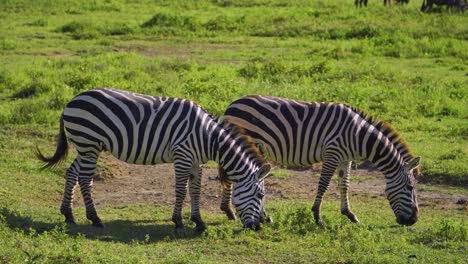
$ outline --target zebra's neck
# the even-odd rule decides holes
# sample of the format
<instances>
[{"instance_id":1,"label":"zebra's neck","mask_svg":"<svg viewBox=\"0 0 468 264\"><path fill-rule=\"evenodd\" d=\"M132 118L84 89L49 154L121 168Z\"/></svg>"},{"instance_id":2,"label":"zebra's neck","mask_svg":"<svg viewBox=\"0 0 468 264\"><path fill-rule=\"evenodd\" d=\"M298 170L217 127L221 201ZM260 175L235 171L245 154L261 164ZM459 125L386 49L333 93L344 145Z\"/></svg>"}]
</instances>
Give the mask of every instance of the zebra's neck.
<instances>
[{"instance_id":1,"label":"zebra's neck","mask_svg":"<svg viewBox=\"0 0 468 264\"><path fill-rule=\"evenodd\" d=\"M236 176L228 176L234 182L240 181L245 177L253 173L245 173L251 171L260 166L261 161L248 141L247 143L245 137L237 134L225 129L220 125L220 128L211 130L212 136L210 142L213 156L209 158L215 161L223 168L227 175L238 175Z\"/></svg>"},{"instance_id":2,"label":"zebra's neck","mask_svg":"<svg viewBox=\"0 0 468 264\"><path fill-rule=\"evenodd\" d=\"M404 164L404 155L400 152L401 146L395 143L376 127L370 123L368 126L366 126L367 131L364 136L361 140L360 145L362 146L360 151L362 159L368 160L380 171L384 174L386 178L390 178L397 174L400 169Z\"/></svg>"}]
</instances>

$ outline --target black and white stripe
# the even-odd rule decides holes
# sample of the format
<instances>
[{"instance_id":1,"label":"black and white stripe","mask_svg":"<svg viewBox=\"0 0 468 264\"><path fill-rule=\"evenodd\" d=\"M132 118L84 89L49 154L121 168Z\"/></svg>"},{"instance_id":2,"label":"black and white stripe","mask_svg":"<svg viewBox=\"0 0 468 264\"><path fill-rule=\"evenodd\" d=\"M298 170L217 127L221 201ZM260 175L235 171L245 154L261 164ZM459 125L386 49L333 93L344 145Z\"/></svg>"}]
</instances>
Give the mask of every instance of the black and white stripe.
<instances>
[{"instance_id":1,"label":"black and white stripe","mask_svg":"<svg viewBox=\"0 0 468 264\"><path fill-rule=\"evenodd\" d=\"M339 169L339 186L341 194L341 212L354 222L358 221L349 206L348 196L350 167L353 160L368 160L385 175L387 197L396 216L398 223L408 225L414 224L417 220L418 206L414 186L416 169L419 164L420 158L413 158L407 147L391 127L381 122L372 120L369 116L357 110L345 105L336 103L312 103L265 96L247 96L234 101L225 112L225 120L244 128L247 135L251 136L267 158L279 164L288 165L302 165L306 166L323 161L316 199L312 208L316 222L320 224L320 209L322 198L328 187L330 180L337 168ZM223 199L229 199L229 189L225 187Z\"/></svg>"},{"instance_id":2,"label":"black and white stripe","mask_svg":"<svg viewBox=\"0 0 468 264\"><path fill-rule=\"evenodd\" d=\"M195 222L199 231L206 229L205 223L201 219L199 207L201 172L200 166L210 160L218 162L233 183L233 203L245 227L257 227L264 213L263 204L264 185L263 180L268 174L270 166L263 163L248 138L239 134L236 129L232 129L219 123L208 113L192 101L174 98L150 96L107 88L85 91L72 99L64 109L60 122L60 133L56 152L52 158L46 158L37 150L37 157L48 164L44 167L51 167L63 160L67 152L67 135L79 153L67 172L67 177L61 211L66 216L66 222L74 223L72 211L73 189L78 181L85 202L87 216L97 227L103 225L95 210L90 190L99 154L104 150L109 151L112 155L125 162L137 164L147 164L174 163L176 175L176 200L172 219L179 230L183 229L182 216L181 212L188 183L192 209L191 220Z\"/></svg>"}]
</instances>

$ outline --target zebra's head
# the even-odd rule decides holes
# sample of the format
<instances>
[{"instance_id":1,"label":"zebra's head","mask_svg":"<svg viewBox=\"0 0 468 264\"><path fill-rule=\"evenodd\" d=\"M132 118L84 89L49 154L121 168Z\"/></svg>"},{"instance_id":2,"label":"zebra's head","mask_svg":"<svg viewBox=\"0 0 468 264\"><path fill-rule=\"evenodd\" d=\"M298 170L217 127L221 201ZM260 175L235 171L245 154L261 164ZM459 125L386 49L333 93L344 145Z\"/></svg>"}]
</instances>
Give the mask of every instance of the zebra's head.
<instances>
[{"instance_id":1,"label":"zebra's head","mask_svg":"<svg viewBox=\"0 0 468 264\"><path fill-rule=\"evenodd\" d=\"M271 167L269 164L263 164L262 166L252 171L256 175L250 175L254 177L248 177L249 180L242 182L238 182L235 188L234 186L232 202L245 228L250 228L256 230L260 229L260 222L264 221L265 213L264 207L265 193L264 179L269 176L269 174Z\"/></svg>"},{"instance_id":2,"label":"zebra's head","mask_svg":"<svg viewBox=\"0 0 468 264\"><path fill-rule=\"evenodd\" d=\"M412 225L418 221L418 206L415 187L415 169L419 166L420 158L418 157L413 159L401 166L398 172L398 176L390 180L387 180L387 184L385 192L396 217L397 222L402 225Z\"/></svg>"}]
</instances>

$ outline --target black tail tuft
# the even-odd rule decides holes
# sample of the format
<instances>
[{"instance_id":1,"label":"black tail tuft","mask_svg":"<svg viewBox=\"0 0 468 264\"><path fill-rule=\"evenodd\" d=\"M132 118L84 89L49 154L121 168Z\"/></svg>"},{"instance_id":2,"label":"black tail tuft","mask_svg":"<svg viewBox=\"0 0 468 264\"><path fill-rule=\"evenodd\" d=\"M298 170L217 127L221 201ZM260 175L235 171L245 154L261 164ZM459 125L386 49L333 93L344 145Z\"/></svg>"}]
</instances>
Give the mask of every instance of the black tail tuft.
<instances>
[{"instance_id":1,"label":"black tail tuft","mask_svg":"<svg viewBox=\"0 0 468 264\"><path fill-rule=\"evenodd\" d=\"M60 128L57 140L57 147L55 152L53 156L49 158L46 157L42 154L37 145L36 144L35 154L38 159L46 163L41 169L52 168L59 165L66 159L68 152L68 145L67 138L65 133L64 128L63 118L61 116L60 123Z\"/></svg>"}]
</instances>

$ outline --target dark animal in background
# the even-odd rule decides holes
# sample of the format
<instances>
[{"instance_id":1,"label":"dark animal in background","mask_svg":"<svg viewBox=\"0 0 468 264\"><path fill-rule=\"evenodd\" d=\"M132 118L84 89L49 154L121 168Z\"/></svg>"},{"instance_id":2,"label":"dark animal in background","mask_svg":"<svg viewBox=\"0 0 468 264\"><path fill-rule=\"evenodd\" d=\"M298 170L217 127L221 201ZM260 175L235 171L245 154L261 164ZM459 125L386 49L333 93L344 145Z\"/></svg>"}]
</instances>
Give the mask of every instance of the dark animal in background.
<instances>
[{"instance_id":1,"label":"dark animal in background","mask_svg":"<svg viewBox=\"0 0 468 264\"><path fill-rule=\"evenodd\" d=\"M368 0L355 0L355 4L357 8L358 7L367 6ZM409 0L394 0L395 3L400 4L405 4L409 3ZM387 6L385 5L391 6L392 4L392 0L384 0L384 5Z\"/></svg>"},{"instance_id":2,"label":"dark animal in background","mask_svg":"<svg viewBox=\"0 0 468 264\"><path fill-rule=\"evenodd\" d=\"M355 0L355 3L356 7L362 7L362 5L367 6L368 1L366 0Z\"/></svg>"},{"instance_id":3,"label":"dark animal in background","mask_svg":"<svg viewBox=\"0 0 468 264\"><path fill-rule=\"evenodd\" d=\"M468 6L466 0L423 0L422 6L421 7L421 11L423 12L427 12L431 10L432 10L433 3L434 4L440 6L447 6L447 9L455 8L461 13L468 9Z\"/></svg>"}]
</instances>

